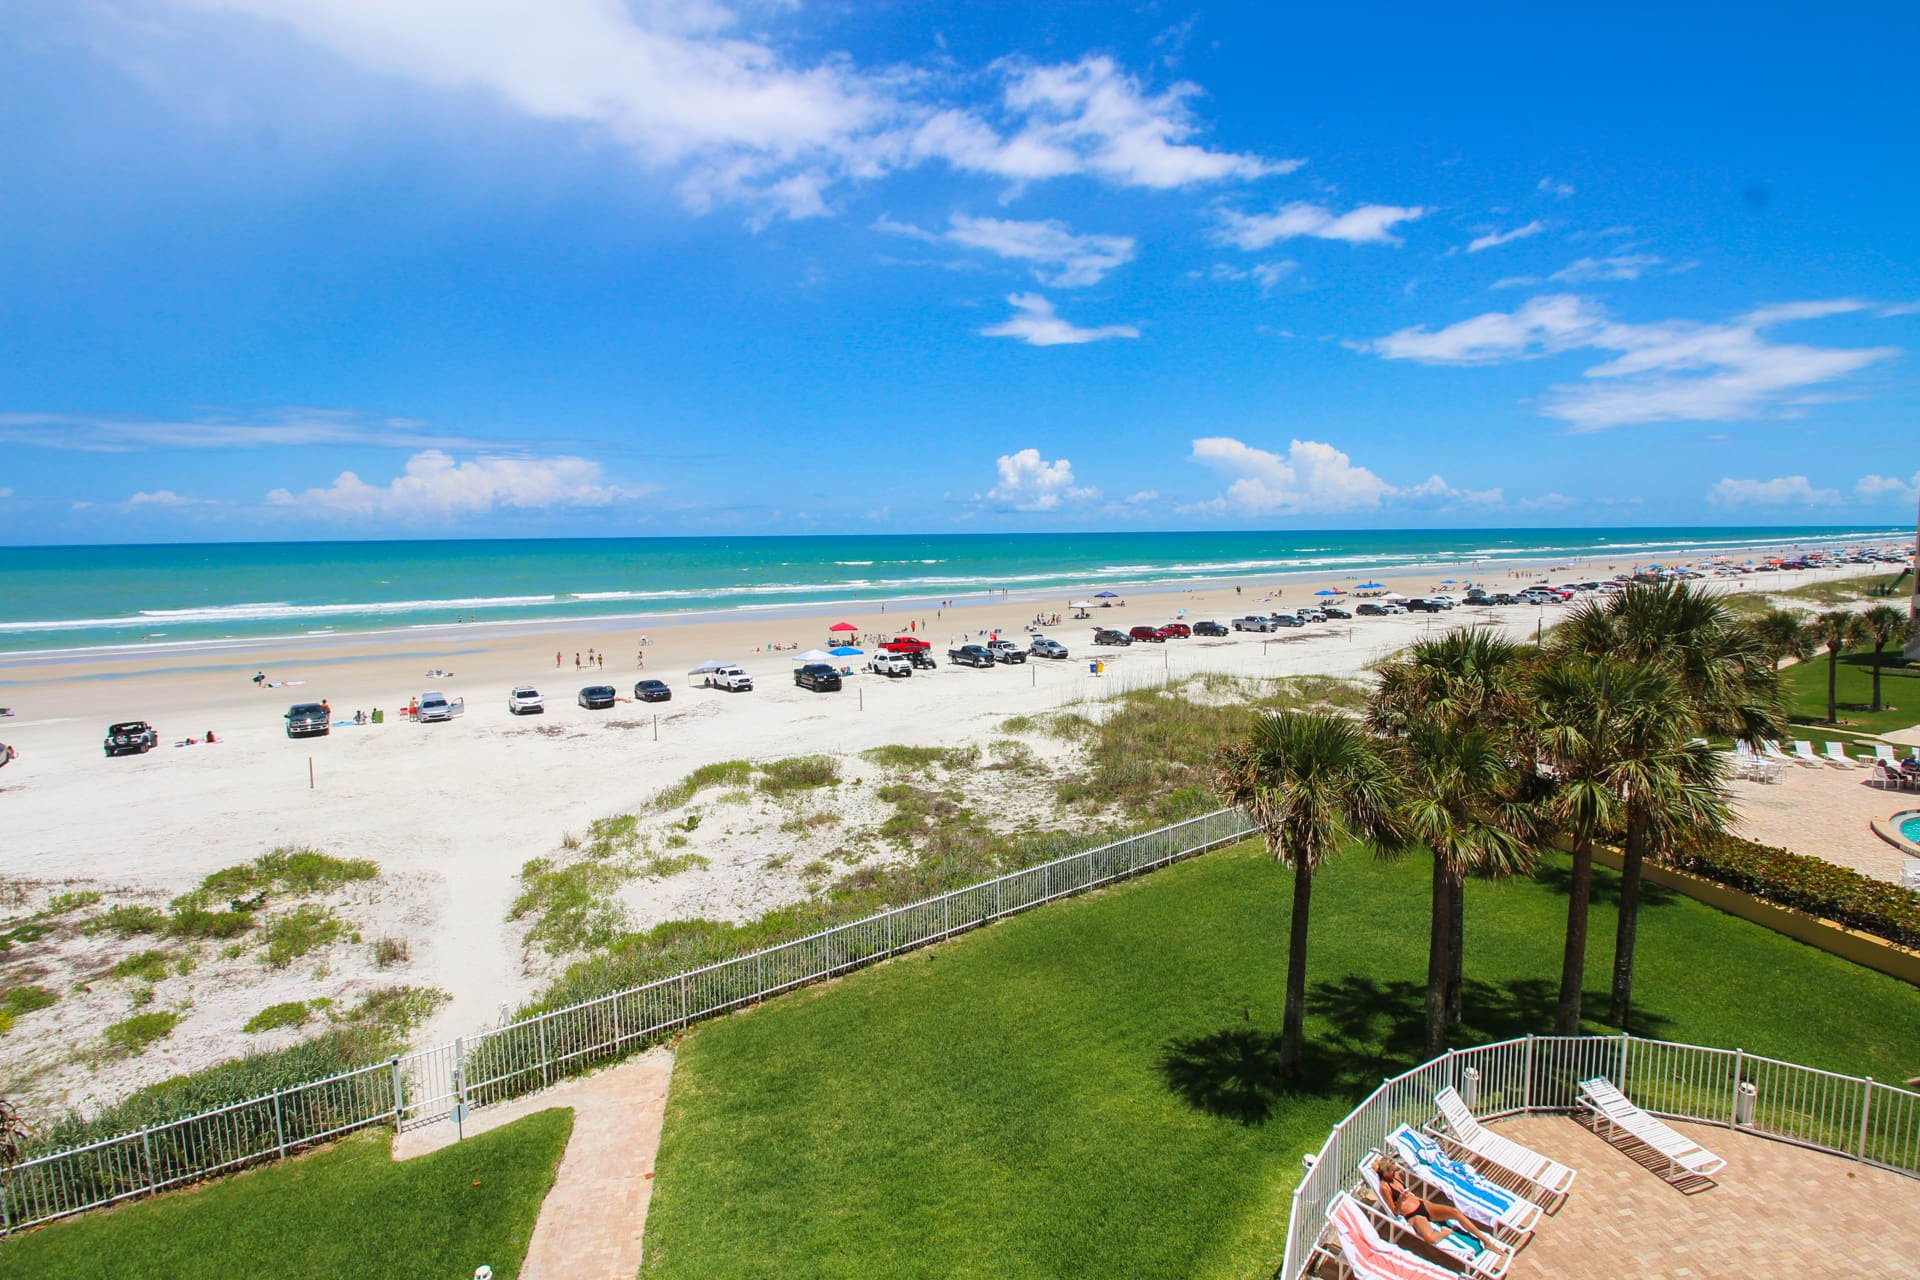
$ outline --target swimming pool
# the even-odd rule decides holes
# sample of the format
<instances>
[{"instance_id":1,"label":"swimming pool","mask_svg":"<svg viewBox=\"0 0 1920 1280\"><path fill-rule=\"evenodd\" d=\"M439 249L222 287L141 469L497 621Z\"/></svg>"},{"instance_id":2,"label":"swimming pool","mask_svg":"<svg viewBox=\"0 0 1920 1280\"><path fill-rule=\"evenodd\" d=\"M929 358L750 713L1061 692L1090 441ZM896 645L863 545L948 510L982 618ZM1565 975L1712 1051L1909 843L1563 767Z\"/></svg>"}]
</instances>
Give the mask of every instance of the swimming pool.
<instances>
[{"instance_id":1,"label":"swimming pool","mask_svg":"<svg viewBox=\"0 0 1920 1280\"><path fill-rule=\"evenodd\" d=\"M1901 835L1910 842L1920 845L1920 813L1905 816L1899 827Z\"/></svg>"}]
</instances>

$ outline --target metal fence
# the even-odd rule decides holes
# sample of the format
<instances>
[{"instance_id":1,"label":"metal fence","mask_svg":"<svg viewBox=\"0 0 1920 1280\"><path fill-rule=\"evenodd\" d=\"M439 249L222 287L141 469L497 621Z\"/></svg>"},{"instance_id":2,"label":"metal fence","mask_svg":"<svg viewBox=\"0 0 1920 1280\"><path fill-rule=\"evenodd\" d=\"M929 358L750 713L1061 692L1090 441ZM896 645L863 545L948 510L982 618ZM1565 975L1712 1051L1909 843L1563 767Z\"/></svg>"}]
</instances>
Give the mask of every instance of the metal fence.
<instances>
[{"instance_id":1,"label":"metal fence","mask_svg":"<svg viewBox=\"0 0 1920 1280\"><path fill-rule=\"evenodd\" d=\"M600 1062L611 1060L697 1021L938 941L988 922L1239 841L1254 827L1236 811L1222 810L1054 860L757 951L344 1074L116 1137L23 1161L0 1185L0 1232L11 1230L189 1182L224 1170L282 1157L295 1148L360 1128L387 1123L399 1129L465 1116L469 1110L527 1093Z\"/></svg>"},{"instance_id":2,"label":"metal fence","mask_svg":"<svg viewBox=\"0 0 1920 1280\"><path fill-rule=\"evenodd\" d=\"M1370 1152L1384 1149L1385 1136L1403 1123L1419 1127L1435 1118L1434 1095L1443 1087L1454 1086L1480 1118L1575 1110L1578 1080L1606 1075L1644 1110L1660 1116L1736 1129L1920 1177L1920 1093L1733 1050L1623 1037L1531 1037L1449 1052L1383 1084L1335 1126L1293 1195L1286 1254L1278 1280L1300 1280L1326 1225L1326 1213L1336 1194L1356 1184L1358 1163Z\"/></svg>"}]
</instances>

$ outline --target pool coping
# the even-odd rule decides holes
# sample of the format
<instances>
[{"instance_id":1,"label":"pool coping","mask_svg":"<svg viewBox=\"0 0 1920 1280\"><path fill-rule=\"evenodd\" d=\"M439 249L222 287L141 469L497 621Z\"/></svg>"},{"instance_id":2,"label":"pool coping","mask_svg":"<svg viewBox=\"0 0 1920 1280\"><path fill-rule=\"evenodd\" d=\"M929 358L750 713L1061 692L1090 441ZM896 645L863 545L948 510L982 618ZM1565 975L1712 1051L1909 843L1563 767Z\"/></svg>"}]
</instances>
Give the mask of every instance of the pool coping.
<instances>
[{"instance_id":1,"label":"pool coping","mask_svg":"<svg viewBox=\"0 0 1920 1280\"><path fill-rule=\"evenodd\" d=\"M1870 819L1870 826L1876 835L1909 857L1920 858L1920 846L1902 836L1897 824L1903 819L1920 816L1920 808L1902 809L1884 819Z\"/></svg>"}]
</instances>

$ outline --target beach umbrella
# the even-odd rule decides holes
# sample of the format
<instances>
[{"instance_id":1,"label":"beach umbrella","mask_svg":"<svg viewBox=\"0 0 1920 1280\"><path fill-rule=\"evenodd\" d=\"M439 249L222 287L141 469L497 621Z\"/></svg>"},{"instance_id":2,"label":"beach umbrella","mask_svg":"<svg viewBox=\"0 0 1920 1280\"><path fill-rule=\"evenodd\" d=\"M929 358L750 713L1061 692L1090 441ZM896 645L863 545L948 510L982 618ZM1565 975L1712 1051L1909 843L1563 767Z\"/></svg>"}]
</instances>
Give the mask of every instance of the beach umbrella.
<instances>
[{"instance_id":1,"label":"beach umbrella","mask_svg":"<svg viewBox=\"0 0 1920 1280\"><path fill-rule=\"evenodd\" d=\"M1341 594L1341 592L1329 588L1317 590L1314 594L1317 596L1335 596Z\"/></svg>"},{"instance_id":2,"label":"beach umbrella","mask_svg":"<svg viewBox=\"0 0 1920 1280\"><path fill-rule=\"evenodd\" d=\"M1441 585L1457 585L1456 580L1450 579L1445 579L1441 581Z\"/></svg>"},{"instance_id":3,"label":"beach umbrella","mask_svg":"<svg viewBox=\"0 0 1920 1280\"><path fill-rule=\"evenodd\" d=\"M1375 582L1360 584L1356 587L1356 590L1377 590L1383 588L1383 584Z\"/></svg>"},{"instance_id":4,"label":"beach umbrella","mask_svg":"<svg viewBox=\"0 0 1920 1280\"><path fill-rule=\"evenodd\" d=\"M857 632L858 628L854 625L847 622L843 621L832 625L829 629L829 633L848 633Z\"/></svg>"},{"instance_id":5,"label":"beach umbrella","mask_svg":"<svg viewBox=\"0 0 1920 1280\"><path fill-rule=\"evenodd\" d=\"M807 663L824 662L833 656L829 653L816 648L793 656L792 661L799 663Z\"/></svg>"},{"instance_id":6,"label":"beach umbrella","mask_svg":"<svg viewBox=\"0 0 1920 1280\"><path fill-rule=\"evenodd\" d=\"M1118 593L1110 591L1103 591L1095 594L1095 598L1117 598Z\"/></svg>"},{"instance_id":7,"label":"beach umbrella","mask_svg":"<svg viewBox=\"0 0 1920 1280\"><path fill-rule=\"evenodd\" d=\"M1091 607L1092 603L1090 600L1079 600L1069 602L1069 607L1077 609Z\"/></svg>"},{"instance_id":8,"label":"beach umbrella","mask_svg":"<svg viewBox=\"0 0 1920 1280\"><path fill-rule=\"evenodd\" d=\"M841 657L862 656L865 652L858 648L850 646L841 646L828 651L832 656Z\"/></svg>"}]
</instances>

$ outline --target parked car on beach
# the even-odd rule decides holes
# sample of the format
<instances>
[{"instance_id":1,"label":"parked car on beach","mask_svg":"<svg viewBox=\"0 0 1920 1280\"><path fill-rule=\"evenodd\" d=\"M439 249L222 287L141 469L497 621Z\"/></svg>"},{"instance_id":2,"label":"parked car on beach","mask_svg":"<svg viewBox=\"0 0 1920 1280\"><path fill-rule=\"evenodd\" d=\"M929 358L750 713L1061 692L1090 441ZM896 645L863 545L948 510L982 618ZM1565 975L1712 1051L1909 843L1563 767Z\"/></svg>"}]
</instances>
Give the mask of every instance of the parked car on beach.
<instances>
[{"instance_id":1,"label":"parked car on beach","mask_svg":"<svg viewBox=\"0 0 1920 1280\"><path fill-rule=\"evenodd\" d=\"M1153 643L1163 643L1166 638L1157 628L1145 625L1137 625L1130 628L1128 634L1132 640Z\"/></svg>"},{"instance_id":2,"label":"parked car on beach","mask_svg":"<svg viewBox=\"0 0 1920 1280\"><path fill-rule=\"evenodd\" d=\"M909 656L904 653L887 651L883 649L874 653L867 664L867 671L893 678L907 678L912 676L913 664Z\"/></svg>"},{"instance_id":3,"label":"parked car on beach","mask_svg":"<svg viewBox=\"0 0 1920 1280\"><path fill-rule=\"evenodd\" d=\"M1065 659L1070 656L1067 647L1059 642L1043 636L1034 636L1030 643L1029 651L1033 656L1051 659Z\"/></svg>"},{"instance_id":4,"label":"parked car on beach","mask_svg":"<svg viewBox=\"0 0 1920 1280\"><path fill-rule=\"evenodd\" d=\"M1128 634L1112 629L1102 628L1096 630L1093 640L1094 645L1111 646L1129 646L1134 642Z\"/></svg>"},{"instance_id":5,"label":"parked car on beach","mask_svg":"<svg viewBox=\"0 0 1920 1280\"><path fill-rule=\"evenodd\" d=\"M105 756L109 758L127 754L142 754L153 749L157 744L157 734L151 726L143 721L115 723L107 730L104 741Z\"/></svg>"},{"instance_id":6,"label":"parked car on beach","mask_svg":"<svg viewBox=\"0 0 1920 1280\"><path fill-rule=\"evenodd\" d=\"M633 695L636 701L645 702L662 702L671 700L672 693L670 688L665 682L658 679L644 679L634 684Z\"/></svg>"},{"instance_id":7,"label":"parked car on beach","mask_svg":"<svg viewBox=\"0 0 1920 1280\"><path fill-rule=\"evenodd\" d=\"M1233 630L1240 631L1270 632L1277 629L1277 625L1271 618L1254 615L1234 619Z\"/></svg>"},{"instance_id":8,"label":"parked car on beach","mask_svg":"<svg viewBox=\"0 0 1920 1280\"><path fill-rule=\"evenodd\" d=\"M1387 610L1384 605L1372 602L1366 602L1358 605L1356 609L1356 616L1371 617L1386 616Z\"/></svg>"},{"instance_id":9,"label":"parked car on beach","mask_svg":"<svg viewBox=\"0 0 1920 1280\"><path fill-rule=\"evenodd\" d=\"M1333 606L1321 606L1320 608L1326 620L1350 620L1354 616L1345 609Z\"/></svg>"},{"instance_id":10,"label":"parked car on beach","mask_svg":"<svg viewBox=\"0 0 1920 1280\"><path fill-rule=\"evenodd\" d=\"M292 705L285 715L286 733L289 738L309 736L327 736L330 732L330 712L324 704L311 702Z\"/></svg>"},{"instance_id":11,"label":"parked car on beach","mask_svg":"<svg viewBox=\"0 0 1920 1280\"><path fill-rule=\"evenodd\" d=\"M1169 638L1189 638L1193 635L1193 631L1187 624L1176 621L1164 625L1158 629Z\"/></svg>"},{"instance_id":12,"label":"parked car on beach","mask_svg":"<svg viewBox=\"0 0 1920 1280\"><path fill-rule=\"evenodd\" d=\"M535 688L528 686L520 686L510 691L507 702L507 709L511 715L544 714L544 701L542 695Z\"/></svg>"},{"instance_id":13,"label":"parked car on beach","mask_svg":"<svg viewBox=\"0 0 1920 1280\"><path fill-rule=\"evenodd\" d=\"M1193 635L1204 637L1222 637L1229 635L1229 628L1215 621L1208 620L1199 622L1193 625Z\"/></svg>"},{"instance_id":14,"label":"parked car on beach","mask_svg":"<svg viewBox=\"0 0 1920 1280\"><path fill-rule=\"evenodd\" d=\"M991 652L982 644L967 644L949 650L949 661L955 665L966 665L978 668L993 666L995 661Z\"/></svg>"},{"instance_id":15,"label":"parked car on beach","mask_svg":"<svg viewBox=\"0 0 1920 1280\"><path fill-rule=\"evenodd\" d=\"M1004 664L1023 664L1027 661L1028 651L1011 640L1005 639L996 639L989 642L987 647L997 661Z\"/></svg>"},{"instance_id":16,"label":"parked car on beach","mask_svg":"<svg viewBox=\"0 0 1920 1280\"><path fill-rule=\"evenodd\" d=\"M842 687L842 677L837 669L825 663L808 663L797 668L793 676L796 686L809 689L815 692L839 691Z\"/></svg>"},{"instance_id":17,"label":"parked car on beach","mask_svg":"<svg viewBox=\"0 0 1920 1280\"><path fill-rule=\"evenodd\" d=\"M414 718L417 723L448 721L464 713L464 699L449 700L443 692L429 691L420 695L414 708Z\"/></svg>"},{"instance_id":18,"label":"parked car on beach","mask_svg":"<svg viewBox=\"0 0 1920 1280\"><path fill-rule=\"evenodd\" d=\"M1404 602L1404 611L1410 613L1427 613L1431 614L1441 612L1447 607L1435 601L1421 598L1411 598Z\"/></svg>"},{"instance_id":19,"label":"parked car on beach","mask_svg":"<svg viewBox=\"0 0 1920 1280\"><path fill-rule=\"evenodd\" d=\"M753 690L753 678L737 665L726 665L705 673L705 686L733 692L744 692Z\"/></svg>"},{"instance_id":20,"label":"parked car on beach","mask_svg":"<svg viewBox=\"0 0 1920 1280\"><path fill-rule=\"evenodd\" d=\"M1299 628L1305 625L1302 619L1293 615L1275 613L1269 617L1268 621L1272 624L1271 629L1280 629Z\"/></svg>"},{"instance_id":21,"label":"parked car on beach","mask_svg":"<svg viewBox=\"0 0 1920 1280\"><path fill-rule=\"evenodd\" d=\"M606 709L613 707L617 700L617 692L613 686L603 685L594 685L581 688L577 698L578 705L589 710ZM427 708L423 698L421 710L423 716Z\"/></svg>"}]
</instances>

